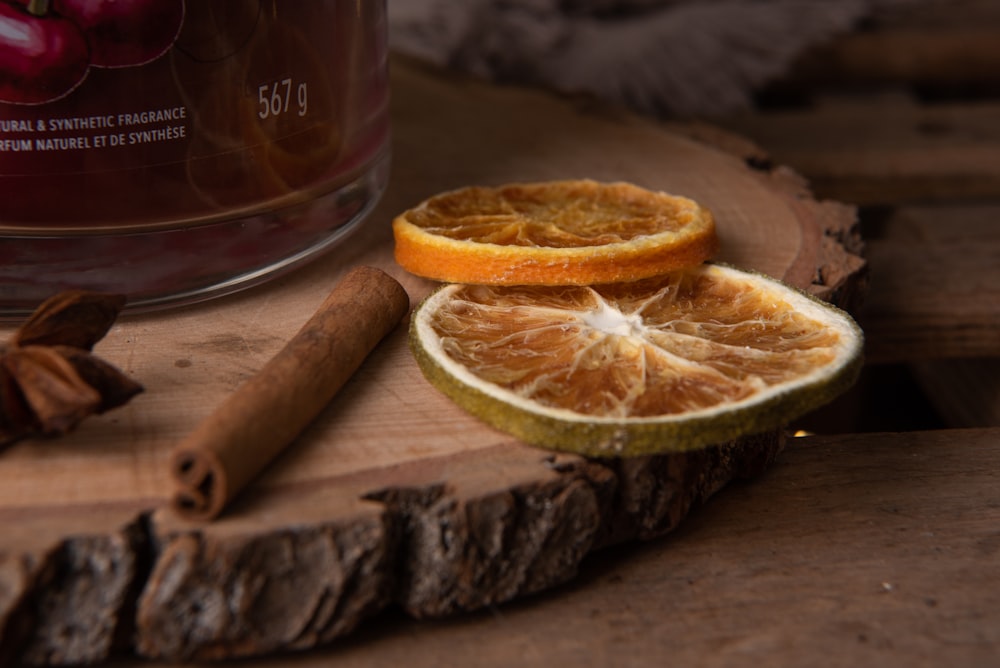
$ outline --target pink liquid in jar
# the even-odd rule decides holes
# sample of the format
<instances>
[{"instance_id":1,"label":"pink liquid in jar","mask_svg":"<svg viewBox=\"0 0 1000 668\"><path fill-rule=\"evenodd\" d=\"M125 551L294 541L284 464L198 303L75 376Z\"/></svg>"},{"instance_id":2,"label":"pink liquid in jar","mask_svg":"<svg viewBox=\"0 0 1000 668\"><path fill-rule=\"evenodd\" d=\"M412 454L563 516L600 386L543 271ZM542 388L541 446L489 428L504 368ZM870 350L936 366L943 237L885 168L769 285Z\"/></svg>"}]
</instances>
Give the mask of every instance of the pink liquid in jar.
<instances>
[{"instance_id":1,"label":"pink liquid in jar","mask_svg":"<svg viewBox=\"0 0 1000 668\"><path fill-rule=\"evenodd\" d=\"M197 301L247 287L296 267L344 240L364 219L382 193L388 177L389 134L385 0L0 0L0 313L23 312L60 289L79 288L126 293L133 311Z\"/></svg>"}]
</instances>

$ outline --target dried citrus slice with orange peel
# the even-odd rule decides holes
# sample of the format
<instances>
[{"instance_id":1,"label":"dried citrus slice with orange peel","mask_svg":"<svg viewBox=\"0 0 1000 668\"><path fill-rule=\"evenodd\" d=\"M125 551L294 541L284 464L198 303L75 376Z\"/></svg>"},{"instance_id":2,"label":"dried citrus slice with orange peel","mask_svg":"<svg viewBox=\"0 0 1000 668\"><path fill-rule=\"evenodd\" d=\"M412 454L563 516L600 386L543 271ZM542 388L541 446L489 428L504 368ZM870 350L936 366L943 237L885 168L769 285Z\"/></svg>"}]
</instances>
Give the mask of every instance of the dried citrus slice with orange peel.
<instances>
[{"instance_id":1,"label":"dried citrus slice with orange peel","mask_svg":"<svg viewBox=\"0 0 1000 668\"><path fill-rule=\"evenodd\" d=\"M642 281L595 286L498 286L450 284L436 290L413 311L409 340L416 360L429 381L466 411L532 445L597 457L639 455L690 450L781 427L834 398L854 382L861 368L863 333L845 312L773 279L721 265L703 264Z\"/></svg>"},{"instance_id":2,"label":"dried citrus slice with orange peel","mask_svg":"<svg viewBox=\"0 0 1000 668\"><path fill-rule=\"evenodd\" d=\"M601 183L590 180L565 180L486 187L474 186L442 193L397 216L393 223L396 262L412 274L445 282L503 285L586 285L639 280L703 262L715 253L718 243L712 213L691 199L649 190L627 183Z\"/></svg>"}]
</instances>

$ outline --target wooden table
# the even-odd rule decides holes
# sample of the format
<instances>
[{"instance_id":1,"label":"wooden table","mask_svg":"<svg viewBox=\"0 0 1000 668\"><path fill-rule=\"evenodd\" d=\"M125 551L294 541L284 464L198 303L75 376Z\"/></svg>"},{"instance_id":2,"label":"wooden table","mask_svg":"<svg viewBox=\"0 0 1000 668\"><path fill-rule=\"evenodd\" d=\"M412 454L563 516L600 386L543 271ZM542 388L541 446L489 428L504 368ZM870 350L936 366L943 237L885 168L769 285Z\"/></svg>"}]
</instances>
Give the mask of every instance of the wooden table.
<instances>
[{"instance_id":1,"label":"wooden table","mask_svg":"<svg viewBox=\"0 0 1000 668\"><path fill-rule=\"evenodd\" d=\"M238 664L251 666L392 665L655 665L669 663L710 666L757 662L767 665L990 665L1000 653L1000 485L1000 428L809 436L791 440L777 460L752 480L729 482L741 473L760 473L761 467L702 462L695 470L723 472L719 480L696 484L682 504L669 491L643 495L642 517L618 539L574 545L570 537L605 483L669 480L669 468L601 472L572 457L551 457L483 431L474 421L451 412L440 396L407 403L405 391L420 387L421 378L409 368L396 404L407 420L445 420L449 443L467 438L471 455L455 458L438 442L417 437L407 462L361 462L370 450L341 451L334 463L318 437L332 429L361 444L377 424L397 442L410 436L378 416L358 413L390 385L380 380L387 369L405 368L406 348L398 332L345 390L351 398L320 417L293 458L283 458L217 526L192 529L157 510L168 490L156 471L163 449L212 407L185 400L185 420L166 421L172 410L143 411L141 402L84 428L71 441L25 461L25 473L43 466L59 500L20 504L18 465L2 470L5 537L0 545L0 627L10 633L29 610L87 594L85 581L73 577L71 591L55 586L75 555L113 555L117 549L154 558L133 567L167 575L165 553L176 561L241 544L240 559L256 559L255 544L279 559L298 550L335 546L337 568L305 575L301 582L374 588L340 601L370 609L338 610L325 636L286 640L281 654ZM433 177L427 177L428 147L405 132L397 136L395 183L374 219L380 221L331 257L342 264L385 263L385 222L392 212L442 188L480 181L567 176L545 153L590 158L607 110L449 80L400 64L406 98L423 104L396 106L397 126L412 128L436 112L456 131L435 144ZM797 175L783 168L737 170L732 151L750 150L736 139L691 125L651 141L648 127L611 114L617 146L630 145L630 163L609 145L595 176L639 175L658 165L657 148L689 149L688 137L727 148L706 159L716 168L690 173L672 166L669 178L710 198L725 173L741 187L730 193L739 206L718 205L729 222L748 206L770 208L789 220L819 223L817 237L797 226L811 265L750 232L728 248L723 259L764 269L851 307L861 295L851 207L813 200ZM259 290L173 315L175 342L155 360L133 360L123 354L155 336L156 319L125 320L108 347L115 362L144 371L146 384L177 384L180 370L193 369L217 397L233 389L281 345L288 323L319 302L335 272L319 263ZM374 562L376 574L436 573L434 562L394 564L392 553L372 560L347 549L387 544L362 538L380 530L378 503L406 509L409 535L446 542L450 526L518 526L493 519L519 507L548 536L561 546L524 571L539 580L497 589L505 562L517 567L527 556L497 552L482 587L455 581L441 594L454 570L420 581L434 593L357 575ZM110 449L112 479L79 483L75 467L87 460L70 449L101 442L111 430L143 433L145 446ZM517 151L468 162L469 127L492 132L490 146L524 142ZM523 101L533 99L534 111L565 120L555 135L524 137ZM460 123L465 99L480 107L510 103L510 121ZM277 534L290 512L301 526L323 528L309 542ZM65 542L74 525L112 527L98 549L87 534ZM213 665L200 659L181 663L136 660L115 665ZM414 298L430 286L397 272ZM231 333L253 313L254 338ZM198 367L208 351L231 366ZM211 337L204 337L205 314L216 314ZM513 544L536 547L549 540L528 537ZM301 654L285 651L318 643L323 646ZM152 537L153 545L133 546L136 537ZM456 491L436 481L462 480ZM86 565L96 574L103 566L92 558ZM831 245L834 261L816 250ZM209 590L230 576L220 571ZM344 543L344 526L357 531ZM177 647L199 646L182 638Z\"/></svg>"}]
</instances>

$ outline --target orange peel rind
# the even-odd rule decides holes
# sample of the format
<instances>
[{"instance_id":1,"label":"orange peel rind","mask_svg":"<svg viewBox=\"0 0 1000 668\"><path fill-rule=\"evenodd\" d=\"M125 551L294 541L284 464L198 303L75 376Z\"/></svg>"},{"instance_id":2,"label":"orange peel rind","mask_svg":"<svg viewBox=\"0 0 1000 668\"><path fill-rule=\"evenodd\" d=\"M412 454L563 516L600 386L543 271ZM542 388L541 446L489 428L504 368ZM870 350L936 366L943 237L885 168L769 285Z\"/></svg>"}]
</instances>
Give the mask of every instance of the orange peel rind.
<instances>
[{"instance_id":1,"label":"orange peel rind","mask_svg":"<svg viewBox=\"0 0 1000 668\"><path fill-rule=\"evenodd\" d=\"M565 180L486 187L476 186L446 192L430 198L396 217L393 223L396 263L415 275L444 282L492 285L588 285L632 281L699 264L713 256L719 244L711 211L691 199L646 189L627 183L602 183L591 180Z\"/></svg>"}]
</instances>

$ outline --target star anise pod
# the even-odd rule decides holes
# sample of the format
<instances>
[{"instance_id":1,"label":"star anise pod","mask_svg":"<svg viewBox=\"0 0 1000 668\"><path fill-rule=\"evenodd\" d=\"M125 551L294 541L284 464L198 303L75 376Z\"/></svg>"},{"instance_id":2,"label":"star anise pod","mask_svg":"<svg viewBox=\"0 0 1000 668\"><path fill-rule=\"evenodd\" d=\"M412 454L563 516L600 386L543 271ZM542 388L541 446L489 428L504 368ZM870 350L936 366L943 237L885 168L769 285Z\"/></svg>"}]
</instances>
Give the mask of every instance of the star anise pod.
<instances>
[{"instance_id":1,"label":"star anise pod","mask_svg":"<svg viewBox=\"0 0 1000 668\"><path fill-rule=\"evenodd\" d=\"M74 290L60 293L43 302L17 330L6 344L0 344L0 448L28 436L58 436L73 430L84 418L120 406L142 391L143 387L91 352L94 345L107 333L125 303L125 296Z\"/></svg>"}]
</instances>

